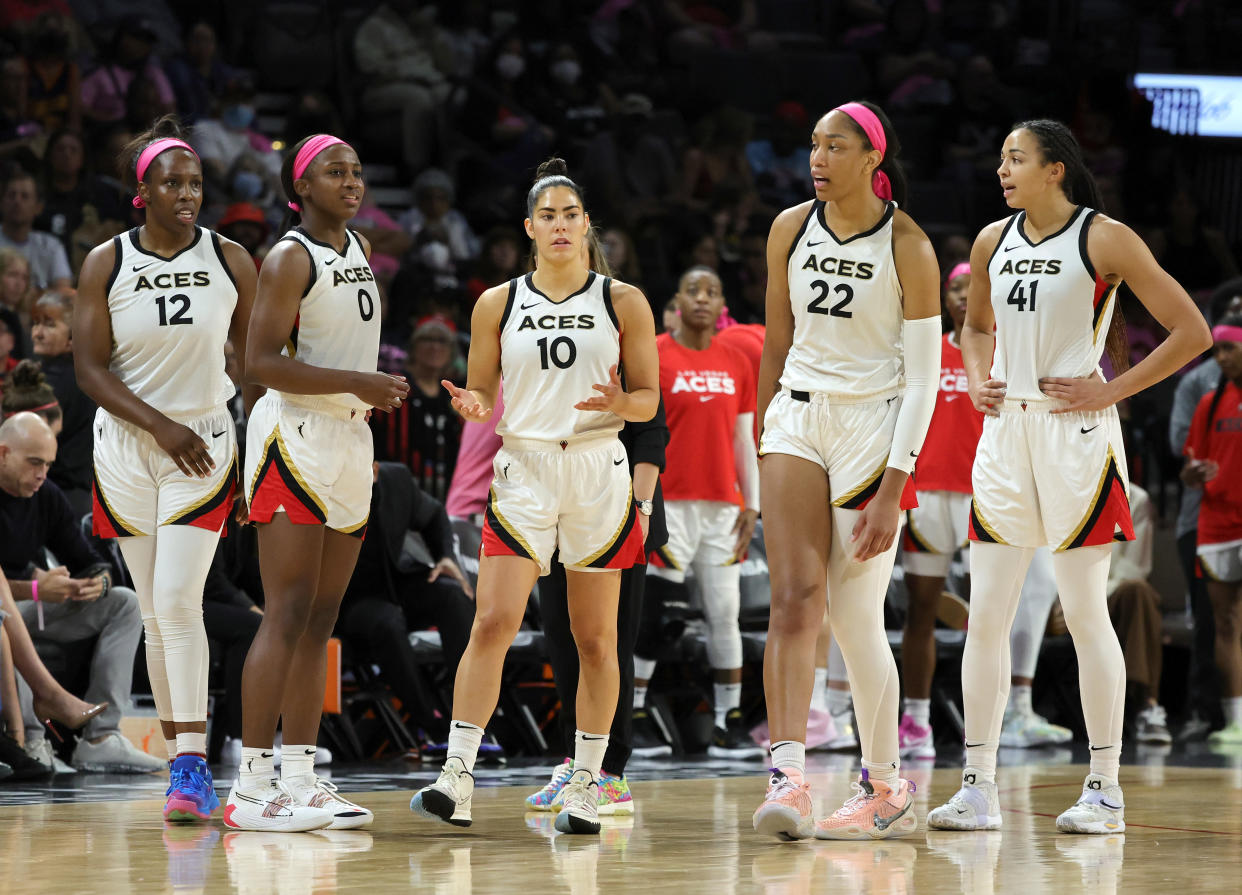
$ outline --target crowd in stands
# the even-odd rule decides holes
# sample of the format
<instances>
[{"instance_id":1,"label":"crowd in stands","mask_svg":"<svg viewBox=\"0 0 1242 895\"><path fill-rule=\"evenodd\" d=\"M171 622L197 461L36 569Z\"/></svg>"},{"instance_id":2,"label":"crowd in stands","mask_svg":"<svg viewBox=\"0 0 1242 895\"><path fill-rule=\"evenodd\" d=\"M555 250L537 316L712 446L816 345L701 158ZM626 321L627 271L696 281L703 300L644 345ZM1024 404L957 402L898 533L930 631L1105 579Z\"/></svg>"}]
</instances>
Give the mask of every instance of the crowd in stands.
<instances>
[{"instance_id":1,"label":"crowd in stands","mask_svg":"<svg viewBox=\"0 0 1242 895\"><path fill-rule=\"evenodd\" d=\"M763 325L767 232L777 211L811 197L806 146L815 119L837 103L865 95L890 112L911 181L911 211L937 245L942 273L965 260L977 229L1007 213L994 181L998 149L1012 122L1038 114L1071 123L1116 215L1145 233L1158 260L1217 323L1242 303L1237 230L1221 225L1242 198L1214 192L1194 173L1199 144L1152 129L1150 104L1126 83L1135 66L1211 68L1231 60L1242 23L1220 3L1142 4L1145 16L1101 28L1108 4L1069 4L1070 15L1050 25L1042 3L828 0L595 0L590 3L376 0L345 4L257 2L244 23L220 4L199 6L178 0L46 0L0 4L0 372L5 416L34 409L48 421L0 429L0 563L4 570L0 696L10 740L26 750L0 749L0 763L100 767L144 770L143 758L116 741L142 627L118 552L82 534L81 518L91 511L91 435L95 406L76 386L71 349L74 284L87 251L140 223L118 171L117 150L160 115L175 111L189 126L207 178L201 223L242 244L259 265L287 223L278 177L283 149L310 132L337 132L358 147L370 189L355 225L370 240L384 318L381 368L406 374L413 388L399 411L372 418L377 462L372 528L337 626L354 658L374 665L425 742L443 740L444 693L469 632L472 556L456 524L478 521L496 438L463 426L439 380L464 381L471 308L481 291L527 272L529 239L512 223L536 164L553 153L564 157L581 185L614 276L642 288L660 320L684 270L698 264L717 272L731 324ZM1162 702L1202 733L1223 723L1213 656L1212 605L1193 571L1197 484L1180 476L1191 416L1222 376L1207 357L1178 384L1138 396L1124 409L1132 478L1150 493L1154 525L1176 518L1193 619L1190 689L1160 700L1160 662L1135 672L1140 708ZM263 605L251 537L231 535L222 542L206 600L209 635L219 650L220 721L230 741L240 736L240 668ZM1120 628L1150 632L1151 612L1179 610L1184 595L1142 592L1146 608L1113 613ZM405 633L436 627L447 671L428 676ZM1160 325L1123 297L1134 357L1150 349ZM74 751L54 757L41 734L44 718L82 732ZM25 682L19 724L1 673L10 665ZM36 580L45 608L37 619L29 595ZM1148 578L1150 556L1130 578Z\"/></svg>"}]
</instances>

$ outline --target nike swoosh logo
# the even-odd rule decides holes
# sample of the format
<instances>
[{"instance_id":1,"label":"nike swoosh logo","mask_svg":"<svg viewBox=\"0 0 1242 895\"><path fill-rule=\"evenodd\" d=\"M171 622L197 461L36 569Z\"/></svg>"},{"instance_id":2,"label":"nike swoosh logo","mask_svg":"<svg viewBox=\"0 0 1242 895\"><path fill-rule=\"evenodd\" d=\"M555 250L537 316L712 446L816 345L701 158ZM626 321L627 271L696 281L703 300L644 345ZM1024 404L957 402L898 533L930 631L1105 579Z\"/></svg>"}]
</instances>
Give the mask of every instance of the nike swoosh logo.
<instances>
[{"instance_id":1,"label":"nike swoosh logo","mask_svg":"<svg viewBox=\"0 0 1242 895\"><path fill-rule=\"evenodd\" d=\"M459 722L454 722L453 726L457 729L471 729L474 725L467 724L463 724Z\"/></svg>"},{"instance_id":2,"label":"nike swoosh logo","mask_svg":"<svg viewBox=\"0 0 1242 895\"><path fill-rule=\"evenodd\" d=\"M806 243L806 247L811 248L822 244L827 241L823 241L813 242L809 241Z\"/></svg>"},{"instance_id":3,"label":"nike swoosh logo","mask_svg":"<svg viewBox=\"0 0 1242 895\"><path fill-rule=\"evenodd\" d=\"M1085 435L1099 427L1098 424L1089 428L1081 427L1080 429L1080 433Z\"/></svg>"},{"instance_id":4,"label":"nike swoosh logo","mask_svg":"<svg viewBox=\"0 0 1242 895\"><path fill-rule=\"evenodd\" d=\"M132 271L137 272L142 270L156 263L158 263L154 261L141 265L135 265L131 267Z\"/></svg>"},{"instance_id":5,"label":"nike swoosh logo","mask_svg":"<svg viewBox=\"0 0 1242 895\"><path fill-rule=\"evenodd\" d=\"M329 260L325 260L324 263L325 266L329 266L333 264L337 259L335 257Z\"/></svg>"},{"instance_id":6,"label":"nike swoosh logo","mask_svg":"<svg viewBox=\"0 0 1242 895\"><path fill-rule=\"evenodd\" d=\"M877 814L873 814L873 822L878 831L884 832L891 824L907 814L911 807L912 802L907 802L899 812L886 819L881 817Z\"/></svg>"},{"instance_id":7,"label":"nike swoosh logo","mask_svg":"<svg viewBox=\"0 0 1242 895\"><path fill-rule=\"evenodd\" d=\"M1022 245L1012 245L1004 248L1002 252L1008 252L1022 248Z\"/></svg>"},{"instance_id":8,"label":"nike swoosh logo","mask_svg":"<svg viewBox=\"0 0 1242 895\"><path fill-rule=\"evenodd\" d=\"M957 399L961 395L957 394L953 394L949 395L946 395L945 398L946 403L951 402Z\"/></svg>"},{"instance_id":9,"label":"nike swoosh logo","mask_svg":"<svg viewBox=\"0 0 1242 895\"><path fill-rule=\"evenodd\" d=\"M618 466L624 463L624 459L618 459L613 461L613 466Z\"/></svg>"},{"instance_id":10,"label":"nike swoosh logo","mask_svg":"<svg viewBox=\"0 0 1242 895\"><path fill-rule=\"evenodd\" d=\"M1094 746L1089 746L1090 751L1099 751L1110 748L1109 746L1096 747Z\"/></svg>"},{"instance_id":11,"label":"nike swoosh logo","mask_svg":"<svg viewBox=\"0 0 1242 895\"><path fill-rule=\"evenodd\" d=\"M913 450L911 451L910 452L910 457L916 459L918 458L918 454L916 454Z\"/></svg>"},{"instance_id":12,"label":"nike swoosh logo","mask_svg":"<svg viewBox=\"0 0 1242 895\"><path fill-rule=\"evenodd\" d=\"M224 431L212 433L212 438L217 438L223 435L224 435L227 430L224 430Z\"/></svg>"},{"instance_id":13,"label":"nike swoosh logo","mask_svg":"<svg viewBox=\"0 0 1242 895\"><path fill-rule=\"evenodd\" d=\"M535 307L540 303L537 301L530 304L524 304L520 306L520 310L526 310Z\"/></svg>"},{"instance_id":14,"label":"nike swoosh logo","mask_svg":"<svg viewBox=\"0 0 1242 895\"><path fill-rule=\"evenodd\" d=\"M966 743L965 746L967 748L975 748L982 747L985 743L974 744Z\"/></svg>"},{"instance_id":15,"label":"nike swoosh logo","mask_svg":"<svg viewBox=\"0 0 1242 895\"><path fill-rule=\"evenodd\" d=\"M970 809L968 808L955 808L955 811L960 815L964 815L969 813Z\"/></svg>"},{"instance_id":16,"label":"nike swoosh logo","mask_svg":"<svg viewBox=\"0 0 1242 895\"><path fill-rule=\"evenodd\" d=\"M1114 805L1107 801L1108 800L1101 799L1099 804L1111 810L1119 811L1124 809L1124 805Z\"/></svg>"},{"instance_id":17,"label":"nike swoosh logo","mask_svg":"<svg viewBox=\"0 0 1242 895\"><path fill-rule=\"evenodd\" d=\"M607 738L606 736L594 736L583 734L582 737L583 741L596 741L603 740Z\"/></svg>"},{"instance_id":18,"label":"nike swoosh logo","mask_svg":"<svg viewBox=\"0 0 1242 895\"><path fill-rule=\"evenodd\" d=\"M709 396L700 396L699 399L701 403L711 401L716 396L711 395Z\"/></svg>"}]
</instances>

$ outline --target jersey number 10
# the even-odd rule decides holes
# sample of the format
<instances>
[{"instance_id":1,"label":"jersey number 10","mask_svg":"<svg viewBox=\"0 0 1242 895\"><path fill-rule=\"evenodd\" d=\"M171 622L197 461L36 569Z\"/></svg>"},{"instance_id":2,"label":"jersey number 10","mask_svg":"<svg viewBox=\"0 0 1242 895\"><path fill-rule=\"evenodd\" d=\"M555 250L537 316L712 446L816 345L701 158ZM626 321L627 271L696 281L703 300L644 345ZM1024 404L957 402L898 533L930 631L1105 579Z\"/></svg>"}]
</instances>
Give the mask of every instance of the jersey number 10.
<instances>
[{"instance_id":1,"label":"jersey number 10","mask_svg":"<svg viewBox=\"0 0 1242 895\"><path fill-rule=\"evenodd\" d=\"M537 340L541 358L541 369L545 370L549 369L549 361L560 370L570 368L576 359L577 350L574 342L566 336L554 338L549 345L549 340L545 337Z\"/></svg>"}]
</instances>

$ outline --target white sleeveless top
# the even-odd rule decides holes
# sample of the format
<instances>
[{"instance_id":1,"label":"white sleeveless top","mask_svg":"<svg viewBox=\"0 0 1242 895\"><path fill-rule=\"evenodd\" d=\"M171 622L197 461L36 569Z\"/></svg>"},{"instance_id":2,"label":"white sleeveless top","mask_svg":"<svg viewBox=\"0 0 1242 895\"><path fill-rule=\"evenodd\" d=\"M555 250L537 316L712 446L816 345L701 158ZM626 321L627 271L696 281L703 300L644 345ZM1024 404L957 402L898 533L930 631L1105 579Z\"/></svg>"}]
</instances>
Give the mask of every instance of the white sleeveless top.
<instances>
[{"instance_id":1,"label":"white sleeveless top","mask_svg":"<svg viewBox=\"0 0 1242 895\"><path fill-rule=\"evenodd\" d=\"M191 244L167 259L141 248L138 227L114 238L115 261L106 289L113 341L109 369L132 393L162 413L186 415L211 411L229 400L236 391L226 374L224 349L237 300L236 285L216 233L196 226Z\"/></svg>"},{"instance_id":2,"label":"white sleeveless top","mask_svg":"<svg viewBox=\"0 0 1242 895\"><path fill-rule=\"evenodd\" d=\"M282 353L299 361L318 367L361 372L375 372L377 368L381 326L378 288L359 238L352 230L347 230L346 246L343 255L330 245L317 241L299 227L290 230L279 241L296 241L308 252L312 266L310 283L301 301L298 318ZM312 396L315 402L324 401L352 410L363 411L371 407L351 392ZM295 403L307 397L282 393L283 397Z\"/></svg>"},{"instance_id":3,"label":"white sleeveless top","mask_svg":"<svg viewBox=\"0 0 1242 895\"><path fill-rule=\"evenodd\" d=\"M996 347L990 376L1007 383L1007 399L1046 400L1038 385L1040 377L1085 377L1098 370L1114 306L1117 287L1099 278L1087 254L1087 233L1096 211L1080 206L1061 230L1033 244L1023 231L1024 211L1010 217L988 264L992 306L996 323Z\"/></svg>"},{"instance_id":4,"label":"white sleeveless top","mask_svg":"<svg viewBox=\"0 0 1242 895\"><path fill-rule=\"evenodd\" d=\"M904 383L902 294L892 250L893 220L896 204L891 201L880 220L870 229L842 241L826 225L823 202L816 200L791 246L788 259L788 281L794 321L793 339L780 381L785 388L810 392L823 392L855 396L890 395L899 391Z\"/></svg>"},{"instance_id":5,"label":"white sleeveless top","mask_svg":"<svg viewBox=\"0 0 1242 895\"><path fill-rule=\"evenodd\" d=\"M600 394L591 386L609 382L609 367L620 362L619 326L610 297L611 279L590 271L583 287L560 302L553 302L536 288L531 274L511 280L505 310L500 324L501 366L505 410L496 430L501 437L556 442L588 434L619 432L624 422L617 414L575 409L574 404Z\"/></svg>"}]
</instances>

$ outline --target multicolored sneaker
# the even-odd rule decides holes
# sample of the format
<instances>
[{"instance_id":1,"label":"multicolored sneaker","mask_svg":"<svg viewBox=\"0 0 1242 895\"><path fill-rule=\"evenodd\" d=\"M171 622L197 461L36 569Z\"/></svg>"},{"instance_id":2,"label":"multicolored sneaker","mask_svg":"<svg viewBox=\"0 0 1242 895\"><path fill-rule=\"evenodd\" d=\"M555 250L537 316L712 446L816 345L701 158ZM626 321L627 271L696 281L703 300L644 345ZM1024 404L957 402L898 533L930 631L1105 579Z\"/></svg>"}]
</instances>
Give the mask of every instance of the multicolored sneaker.
<instances>
[{"instance_id":1,"label":"multicolored sneaker","mask_svg":"<svg viewBox=\"0 0 1242 895\"><path fill-rule=\"evenodd\" d=\"M635 809L633 800L627 779L623 776L614 776L602 771L599 780L598 816L612 816L633 815Z\"/></svg>"},{"instance_id":2,"label":"multicolored sneaker","mask_svg":"<svg viewBox=\"0 0 1242 895\"><path fill-rule=\"evenodd\" d=\"M803 774L796 770L771 768L765 800L753 815L753 829L762 835L772 835L789 840L808 839L814 832L813 806L809 784L804 782Z\"/></svg>"},{"instance_id":3,"label":"multicolored sneaker","mask_svg":"<svg viewBox=\"0 0 1242 895\"><path fill-rule=\"evenodd\" d=\"M914 808L912 794L914 787L909 780L899 779L895 787L881 781L871 782L865 768L859 781L852 785L855 793L838 811L816 823L814 835L817 839L846 840L885 839L908 835L916 830L918 823Z\"/></svg>"},{"instance_id":4,"label":"multicolored sneaker","mask_svg":"<svg viewBox=\"0 0 1242 895\"><path fill-rule=\"evenodd\" d=\"M170 782L166 792L166 800L163 813L165 820L174 823L186 823L208 820L214 810L221 804L214 790L212 774L204 758L197 755L182 755L173 761L170 768Z\"/></svg>"},{"instance_id":5,"label":"multicolored sneaker","mask_svg":"<svg viewBox=\"0 0 1242 895\"><path fill-rule=\"evenodd\" d=\"M472 822L471 805L475 778L466 769L460 758L452 757L447 759L436 782L418 791L412 798L410 804L411 811L425 818L439 820L458 826L470 826Z\"/></svg>"},{"instance_id":6,"label":"multicolored sneaker","mask_svg":"<svg viewBox=\"0 0 1242 895\"><path fill-rule=\"evenodd\" d=\"M1035 712L1008 712L1004 714L1000 743L1001 747L1016 748L1032 748L1049 745L1057 745L1070 742L1073 738L1072 730L1052 723Z\"/></svg>"},{"instance_id":7,"label":"multicolored sneaker","mask_svg":"<svg viewBox=\"0 0 1242 895\"><path fill-rule=\"evenodd\" d=\"M573 772L563 788L559 798L562 807L554 823L555 829L562 833L573 834L598 834L600 830L599 813L600 787L588 769L582 768Z\"/></svg>"},{"instance_id":8,"label":"multicolored sneaker","mask_svg":"<svg viewBox=\"0 0 1242 895\"><path fill-rule=\"evenodd\" d=\"M904 759L935 759L936 753L931 725L920 725L910 714L903 714L900 723L898 732L899 738L899 756Z\"/></svg>"},{"instance_id":9,"label":"multicolored sneaker","mask_svg":"<svg viewBox=\"0 0 1242 895\"><path fill-rule=\"evenodd\" d=\"M326 810L302 805L297 801L284 783L278 778L273 777L267 781L267 785L251 790L243 789L239 779L235 781L230 791L223 815L223 823L227 828L238 830L277 832L281 833L310 831L329 826L333 820L332 813Z\"/></svg>"},{"instance_id":10,"label":"multicolored sneaker","mask_svg":"<svg viewBox=\"0 0 1242 895\"><path fill-rule=\"evenodd\" d=\"M335 830L355 830L370 826L374 818L373 812L348 800L339 794L336 785L327 779L312 774L306 778L296 778L285 781L294 797L300 805L332 811L333 821L326 829Z\"/></svg>"},{"instance_id":11,"label":"multicolored sneaker","mask_svg":"<svg viewBox=\"0 0 1242 895\"><path fill-rule=\"evenodd\" d=\"M1069 833L1102 834L1122 833L1125 829L1124 816L1124 799L1119 785L1098 774L1090 774L1085 779L1082 794L1077 803L1057 817L1056 826L1059 831Z\"/></svg>"},{"instance_id":12,"label":"multicolored sneaker","mask_svg":"<svg viewBox=\"0 0 1242 895\"><path fill-rule=\"evenodd\" d=\"M1214 746L1227 746L1242 745L1242 724L1233 723L1211 733L1207 737L1208 744Z\"/></svg>"},{"instance_id":13,"label":"multicolored sneaker","mask_svg":"<svg viewBox=\"0 0 1242 895\"><path fill-rule=\"evenodd\" d=\"M547 811L558 810L553 804L566 782L573 772L573 759L566 757L562 763L554 768L550 780L538 791L526 797L525 802L528 810L535 811Z\"/></svg>"},{"instance_id":14,"label":"multicolored sneaker","mask_svg":"<svg viewBox=\"0 0 1242 895\"><path fill-rule=\"evenodd\" d=\"M930 829L957 831L971 831L1000 830L1002 822L996 783L984 781L978 771L969 767L964 770L961 788L947 803L932 810L927 816L927 824Z\"/></svg>"}]
</instances>

